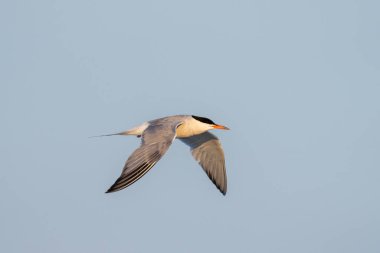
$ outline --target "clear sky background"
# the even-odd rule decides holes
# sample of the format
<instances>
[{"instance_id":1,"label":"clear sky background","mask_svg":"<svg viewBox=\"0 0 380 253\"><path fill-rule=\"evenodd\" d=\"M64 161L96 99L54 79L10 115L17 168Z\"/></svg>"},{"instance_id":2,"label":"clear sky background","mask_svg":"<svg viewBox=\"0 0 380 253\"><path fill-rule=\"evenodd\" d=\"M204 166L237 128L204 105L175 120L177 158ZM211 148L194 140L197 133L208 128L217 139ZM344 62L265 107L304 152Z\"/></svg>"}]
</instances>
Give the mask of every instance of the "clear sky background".
<instances>
[{"instance_id":1,"label":"clear sky background","mask_svg":"<svg viewBox=\"0 0 380 253\"><path fill-rule=\"evenodd\" d=\"M0 6L0 109L1 115L0 169L0 252L6 252L251 252L272 253L337 252L380 252L380 26L380 1L281 1L114 1L1 1ZM192 114L209 117L216 122L230 127L232 131L213 131L221 140L225 151L228 179L228 193L224 198L190 155L188 147L176 141L163 159L142 179L122 192L103 194L119 175L128 156L139 144L139 139L132 137L87 138L93 135L111 133L127 129L148 120L175 114Z\"/></svg>"}]
</instances>

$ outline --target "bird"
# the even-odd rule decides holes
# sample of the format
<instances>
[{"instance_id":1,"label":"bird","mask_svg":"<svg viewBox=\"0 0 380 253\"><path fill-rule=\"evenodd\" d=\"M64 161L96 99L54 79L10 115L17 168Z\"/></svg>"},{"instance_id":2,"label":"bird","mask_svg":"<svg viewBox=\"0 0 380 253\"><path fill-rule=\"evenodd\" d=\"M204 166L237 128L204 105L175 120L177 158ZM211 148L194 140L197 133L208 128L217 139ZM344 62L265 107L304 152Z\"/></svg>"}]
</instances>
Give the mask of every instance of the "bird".
<instances>
[{"instance_id":1,"label":"bird","mask_svg":"<svg viewBox=\"0 0 380 253\"><path fill-rule=\"evenodd\" d=\"M134 135L141 138L141 145L129 156L119 177L114 183L105 193L110 193L119 191L133 184L146 174L162 157L166 152L174 140L178 139L190 147L191 154L207 174L210 179L224 196L227 191L227 178L224 153L219 139L214 135L208 131L214 129L229 130L229 128L225 126L217 124L208 118L192 115L175 115L156 119L145 122L129 130L113 134L101 135L101 136L124 135Z\"/></svg>"}]
</instances>

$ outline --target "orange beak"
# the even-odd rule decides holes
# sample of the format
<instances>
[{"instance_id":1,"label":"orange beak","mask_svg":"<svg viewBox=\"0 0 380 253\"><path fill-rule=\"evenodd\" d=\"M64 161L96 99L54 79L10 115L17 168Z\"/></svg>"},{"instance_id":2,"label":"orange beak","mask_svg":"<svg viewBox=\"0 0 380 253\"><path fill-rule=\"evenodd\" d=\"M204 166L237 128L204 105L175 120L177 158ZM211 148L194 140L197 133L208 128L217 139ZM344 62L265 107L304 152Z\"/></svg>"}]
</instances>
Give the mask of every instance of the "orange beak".
<instances>
[{"instance_id":1,"label":"orange beak","mask_svg":"<svg viewBox=\"0 0 380 253\"><path fill-rule=\"evenodd\" d=\"M231 130L227 127L222 125L220 125L216 124L214 125L213 126L214 129Z\"/></svg>"}]
</instances>

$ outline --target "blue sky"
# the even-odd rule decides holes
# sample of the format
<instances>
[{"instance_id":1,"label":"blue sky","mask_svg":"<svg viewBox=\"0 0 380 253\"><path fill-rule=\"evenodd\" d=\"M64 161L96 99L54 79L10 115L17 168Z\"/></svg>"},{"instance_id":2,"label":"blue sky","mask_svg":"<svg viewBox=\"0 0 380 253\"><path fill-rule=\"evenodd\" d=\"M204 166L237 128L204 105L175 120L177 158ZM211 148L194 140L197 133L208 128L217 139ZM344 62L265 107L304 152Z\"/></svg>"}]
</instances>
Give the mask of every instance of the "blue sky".
<instances>
[{"instance_id":1,"label":"blue sky","mask_svg":"<svg viewBox=\"0 0 380 253\"><path fill-rule=\"evenodd\" d=\"M300 252L379 252L380 214L380 155L380 32L379 3L375 1L186 1L5 1L0 4L1 51L0 64L1 159L0 194L1 204L0 252ZM148 120L175 114L193 114L208 117L216 122L230 127L232 131L215 131L225 149L229 191L224 198L189 154L188 147L178 141L174 143L164 158L141 180L121 192L110 194L103 193L118 177L125 161L139 144L139 139L130 137L88 138L93 135L111 133L127 129Z\"/></svg>"}]
</instances>

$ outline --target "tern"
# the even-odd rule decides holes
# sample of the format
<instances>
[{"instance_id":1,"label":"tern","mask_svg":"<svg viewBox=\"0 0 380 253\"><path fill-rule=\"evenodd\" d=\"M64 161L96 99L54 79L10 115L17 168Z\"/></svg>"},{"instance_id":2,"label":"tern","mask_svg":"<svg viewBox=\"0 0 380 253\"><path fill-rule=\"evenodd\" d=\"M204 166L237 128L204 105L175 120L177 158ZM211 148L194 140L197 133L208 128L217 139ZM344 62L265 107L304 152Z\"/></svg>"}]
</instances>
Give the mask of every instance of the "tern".
<instances>
[{"instance_id":1,"label":"tern","mask_svg":"<svg viewBox=\"0 0 380 253\"><path fill-rule=\"evenodd\" d=\"M193 157L201 166L211 180L224 196L227 191L227 180L224 153L219 140L215 135L211 134L208 130L217 129L230 130L226 126L220 125L207 118L191 115L175 115L148 121L136 127L126 131L102 136L121 135L134 135L141 138L141 145L130 156L127 160L120 176L110 188L105 193L115 192L123 189L134 183L147 173L160 159L166 152L175 138L180 140L189 146Z\"/></svg>"}]
</instances>

